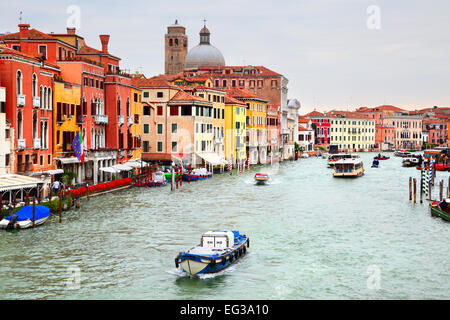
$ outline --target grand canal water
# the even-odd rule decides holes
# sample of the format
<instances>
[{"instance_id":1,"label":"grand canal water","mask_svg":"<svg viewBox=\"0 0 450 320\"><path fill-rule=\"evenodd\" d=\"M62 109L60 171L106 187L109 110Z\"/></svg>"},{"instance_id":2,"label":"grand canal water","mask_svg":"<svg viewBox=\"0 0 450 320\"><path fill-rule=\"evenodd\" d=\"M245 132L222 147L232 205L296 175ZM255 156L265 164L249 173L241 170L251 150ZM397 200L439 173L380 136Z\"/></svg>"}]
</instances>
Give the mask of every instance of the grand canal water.
<instances>
[{"instance_id":1,"label":"grand canal water","mask_svg":"<svg viewBox=\"0 0 450 320\"><path fill-rule=\"evenodd\" d=\"M413 168L401 168L401 158L392 157L376 169L369 167L374 154L362 154L367 173L359 179L335 179L323 158L301 159L268 168L252 168L250 173L214 175L213 179L186 184L172 193L170 187L142 189L135 188L101 196L82 202L82 209L65 212L62 225L54 215L44 225L34 229L0 233L0 297L4 299L444 299L450 298L450 224L430 216L428 204L412 204L408 198L408 180L410 176L419 178L419 171ZM232 267L215 275L192 279L174 267L174 259L178 253L198 243L201 233L214 229L236 229L250 236L251 246L247 254ZM251 178L258 169L269 172L273 180L266 186L255 186ZM449 173L438 172L436 181L448 180Z\"/></svg>"}]
</instances>

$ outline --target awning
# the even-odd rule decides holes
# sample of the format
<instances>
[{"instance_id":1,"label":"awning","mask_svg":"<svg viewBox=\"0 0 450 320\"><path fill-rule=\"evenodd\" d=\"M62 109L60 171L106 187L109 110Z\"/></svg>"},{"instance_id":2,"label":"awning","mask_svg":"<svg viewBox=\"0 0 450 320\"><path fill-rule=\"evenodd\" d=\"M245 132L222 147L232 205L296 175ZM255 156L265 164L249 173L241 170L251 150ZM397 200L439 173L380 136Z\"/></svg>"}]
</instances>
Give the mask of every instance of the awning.
<instances>
[{"instance_id":1,"label":"awning","mask_svg":"<svg viewBox=\"0 0 450 320\"><path fill-rule=\"evenodd\" d=\"M71 157L69 158L55 158L55 160L59 160L62 164L66 164L81 163L81 161L76 157Z\"/></svg>"},{"instance_id":2,"label":"awning","mask_svg":"<svg viewBox=\"0 0 450 320\"><path fill-rule=\"evenodd\" d=\"M133 168L124 164L116 164L111 167L120 171L129 171L133 169Z\"/></svg>"},{"instance_id":3,"label":"awning","mask_svg":"<svg viewBox=\"0 0 450 320\"><path fill-rule=\"evenodd\" d=\"M26 176L14 174L6 174L4 175L0 175L0 192L4 192L4 191L21 189L28 188L37 187L38 184L45 183L42 180L30 177L31 176Z\"/></svg>"},{"instance_id":4,"label":"awning","mask_svg":"<svg viewBox=\"0 0 450 320\"><path fill-rule=\"evenodd\" d=\"M196 153L196 155L203 159L207 162L213 165L218 165L227 164L227 161L220 157L219 156L218 154L214 153Z\"/></svg>"},{"instance_id":5,"label":"awning","mask_svg":"<svg viewBox=\"0 0 450 320\"><path fill-rule=\"evenodd\" d=\"M34 172L32 175L32 176L45 175L55 175L64 173L64 170L62 169L52 169L54 170L50 170L38 172Z\"/></svg>"},{"instance_id":6,"label":"awning","mask_svg":"<svg viewBox=\"0 0 450 320\"><path fill-rule=\"evenodd\" d=\"M102 167L98 169L101 171L102 171L115 174L115 173L119 173L121 171L116 169L115 169L111 167Z\"/></svg>"},{"instance_id":7,"label":"awning","mask_svg":"<svg viewBox=\"0 0 450 320\"><path fill-rule=\"evenodd\" d=\"M129 166L135 168L140 168L141 166L144 167L148 166L148 164L146 162L142 161L139 159L133 159L123 164L127 165L125 166Z\"/></svg>"}]
</instances>

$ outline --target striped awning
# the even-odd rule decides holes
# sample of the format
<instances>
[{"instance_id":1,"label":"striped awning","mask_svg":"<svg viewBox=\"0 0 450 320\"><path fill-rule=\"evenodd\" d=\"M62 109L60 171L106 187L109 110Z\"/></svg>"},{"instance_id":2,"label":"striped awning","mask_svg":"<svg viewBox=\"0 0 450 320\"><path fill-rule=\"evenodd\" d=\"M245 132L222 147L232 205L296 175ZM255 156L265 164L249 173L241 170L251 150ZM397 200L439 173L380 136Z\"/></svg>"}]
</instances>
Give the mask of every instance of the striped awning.
<instances>
[{"instance_id":1,"label":"striped awning","mask_svg":"<svg viewBox=\"0 0 450 320\"><path fill-rule=\"evenodd\" d=\"M28 176L13 174L7 174L3 175L0 175L0 192L4 192L4 191L21 189L37 187L39 183L40 184L45 183L42 180Z\"/></svg>"}]
</instances>

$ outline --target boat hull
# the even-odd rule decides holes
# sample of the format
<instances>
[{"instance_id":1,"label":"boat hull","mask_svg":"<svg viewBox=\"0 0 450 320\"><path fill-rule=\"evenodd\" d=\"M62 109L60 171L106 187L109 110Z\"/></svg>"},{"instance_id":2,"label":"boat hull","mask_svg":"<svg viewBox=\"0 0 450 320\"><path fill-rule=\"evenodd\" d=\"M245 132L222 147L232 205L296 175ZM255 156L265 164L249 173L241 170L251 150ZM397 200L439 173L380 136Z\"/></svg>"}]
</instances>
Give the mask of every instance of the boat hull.
<instances>
[{"instance_id":1,"label":"boat hull","mask_svg":"<svg viewBox=\"0 0 450 320\"><path fill-rule=\"evenodd\" d=\"M441 218L446 221L450 221L450 214L446 212L443 211L435 205L430 205L430 212L432 216L440 217Z\"/></svg>"},{"instance_id":2,"label":"boat hull","mask_svg":"<svg viewBox=\"0 0 450 320\"><path fill-rule=\"evenodd\" d=\"M23 221L17 221L14 228L17 229L23 229L30 228L34 225L33 224L31 220L25 220ZM0 222L0 229L6 229L7 225L9 224L9 220L5 219L2 219ZM47 221L48 217L45 217L34 221L36 222L35 223L35 226L37 226L41 225Z\"/></svg>"},{"instance_id":3,"label":"boat hull","mask_svg":"<svg viewBox=\"0 0 450 320\"><path fill-rule=\"evenodd\" d=\"M221 271L227 268L233 264L238 260L246 253L248 246L248 237L245 242L240 245L232 250L231 252L219 257L211 257L199 255L179 255L176 259L176 265L178 268L178 265L187 273L192 276L204 274L216 273Z\"/></svg>"}]
</instances>

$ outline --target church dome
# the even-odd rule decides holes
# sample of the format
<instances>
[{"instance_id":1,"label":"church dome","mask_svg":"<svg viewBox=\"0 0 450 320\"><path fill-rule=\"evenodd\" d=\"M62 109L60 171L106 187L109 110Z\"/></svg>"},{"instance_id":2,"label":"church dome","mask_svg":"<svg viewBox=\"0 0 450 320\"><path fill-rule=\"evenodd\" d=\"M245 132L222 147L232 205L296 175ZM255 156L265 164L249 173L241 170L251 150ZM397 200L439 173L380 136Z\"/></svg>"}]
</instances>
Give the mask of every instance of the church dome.
<instances>
[{"instance_id":1,"label":"church dome","mask_svg":"<svg viewBox=\"0 0 450 320\"><path fill-rule=\"evenodd\" d=\"M208 29L204 26L200 32L200 43L189 51L185 59L185 69L197 68L201 66L225 66L225 62L224 58L222 54L217 48L210 44L210 33Z\"/></svg>"}]
</instances>

